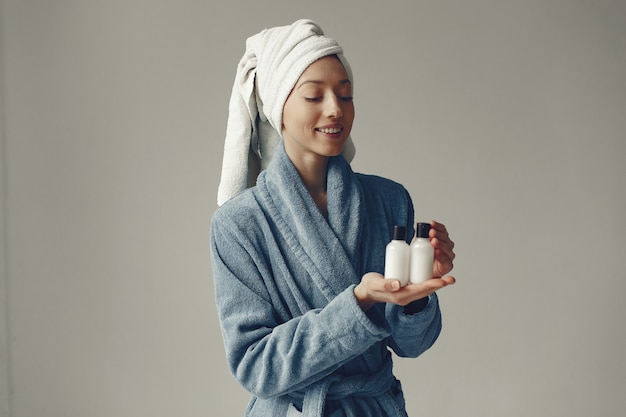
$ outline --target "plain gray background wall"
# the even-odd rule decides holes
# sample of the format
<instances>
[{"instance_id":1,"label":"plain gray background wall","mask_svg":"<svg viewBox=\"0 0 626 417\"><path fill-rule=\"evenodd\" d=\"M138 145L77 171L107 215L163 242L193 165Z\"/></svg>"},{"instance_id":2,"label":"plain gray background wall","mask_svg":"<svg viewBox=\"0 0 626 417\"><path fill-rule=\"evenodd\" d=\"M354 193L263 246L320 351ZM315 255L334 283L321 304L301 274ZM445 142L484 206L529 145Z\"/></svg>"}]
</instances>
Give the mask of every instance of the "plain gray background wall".
<instances>
[{"instance_id":1,"label":"plain gray background wall","mask_svg":"<svg viewBox=\"0 0 626 417\"><path fill-rule=\"evenodd\" d=\"M228 374L214 304L208 244L209 221L214 210L230 89L246 38L265 27L287 24L302 16L314 19L343 45L355 73L355 170L385 175L405 184L414 198L417 218L444 221L457 244L456 285L440 292L445 327L437 345L417 360L396 360L396 373L402 378L411 416L618 416L626 409L625 310L626 224L626 2L599 0L464 1L300 1L1 0L0 121L2 125L0 256L0 396L2 417L240 416L250 398Z\"/></svg>"}]
</instances>

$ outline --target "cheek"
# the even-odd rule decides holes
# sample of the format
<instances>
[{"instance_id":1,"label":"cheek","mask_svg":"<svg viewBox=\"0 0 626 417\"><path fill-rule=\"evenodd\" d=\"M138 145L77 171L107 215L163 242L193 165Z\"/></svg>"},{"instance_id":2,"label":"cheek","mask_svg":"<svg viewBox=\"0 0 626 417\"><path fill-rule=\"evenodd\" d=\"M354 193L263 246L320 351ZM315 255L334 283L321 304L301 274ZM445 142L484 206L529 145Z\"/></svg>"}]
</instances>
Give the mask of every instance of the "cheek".
<instances>
[{"instance_id":1,"label":"cheek","mask_svg":"<svg viewBox=\"0 0 626 417\"><path fill-rule=\"evenodd\" d=\"M298 126L303 124L306 118L304 116L306 113L302 108L293 103L287 102L284 107L283 110L282 125L283 129L291 129L298 128Z\"/></svg>"},{"instance_id":2,"label":"cheek","mask_svg":"<svg viewBox=\"0 0 626 417\"><path fill-rule=\"evenodd\" d=\"M354 119L355 115L355 109L353 105L351 105L344 110L344 118L352 123Z\"/></svg>"}]
</instances>

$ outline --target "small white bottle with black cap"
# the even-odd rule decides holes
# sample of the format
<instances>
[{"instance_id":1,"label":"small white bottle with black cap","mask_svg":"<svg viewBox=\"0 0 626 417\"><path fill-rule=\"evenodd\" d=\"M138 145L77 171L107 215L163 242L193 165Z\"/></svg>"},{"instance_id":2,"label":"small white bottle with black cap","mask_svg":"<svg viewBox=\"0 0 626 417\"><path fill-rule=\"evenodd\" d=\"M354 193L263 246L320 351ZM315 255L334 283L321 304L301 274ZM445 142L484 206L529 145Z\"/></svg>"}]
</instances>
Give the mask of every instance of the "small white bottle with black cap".
<instances>
[{"instance_id":1,"label":"small white bottle with black cap","mask_svg":"<svg viewBox=\"0 0 626 417\"><path fill-rule=\"evenodd\" d=\"M385 265L385 270L384 275L386 279L398 279L403 287L408 284L409 280L410 252L410 248L406 240L406 227L395 225L393 232L393 238L388 244L386 248Z\"/></svg>"},{"instance_id":2,"label":"small white bottle with black cap","mask_svg":"<svg viewBox=\"0 0 626 417\"><path fill-rule=\"evenodd\" d=\"M429 232L431 227L429 223L417 223L414 237L410 246L410 274L409 281L413 284L424 282L432 278L433 274L434 250L429 238Z\"/></svg>"}]
</instances>

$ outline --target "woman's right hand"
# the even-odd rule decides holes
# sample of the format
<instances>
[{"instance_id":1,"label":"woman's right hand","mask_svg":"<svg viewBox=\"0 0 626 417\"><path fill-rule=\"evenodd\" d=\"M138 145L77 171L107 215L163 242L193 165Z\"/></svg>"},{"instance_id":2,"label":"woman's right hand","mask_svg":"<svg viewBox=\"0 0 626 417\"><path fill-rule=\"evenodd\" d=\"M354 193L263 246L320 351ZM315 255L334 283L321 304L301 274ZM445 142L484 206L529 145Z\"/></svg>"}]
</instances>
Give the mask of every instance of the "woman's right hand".
<instances>
[{"instance_id":1,"label":"woman's right hand","mask_svg":"<svg viewBox=\"0 0 626 417\"><path fill-rule=\"evenodd\" d=\"M414 301L424 298L447 285L451 285L455 283L455 278L451 276L446 276L439 278L433 278L424 282L416 284L409 284L403 287L400 285L400 281L395 279L385 279L383 275L373 272L365 274L362 278L360 283L354 289L355 298L363 310L366 311L378 302L385 302L405 306Z\"/></svg>"}]
</instances>

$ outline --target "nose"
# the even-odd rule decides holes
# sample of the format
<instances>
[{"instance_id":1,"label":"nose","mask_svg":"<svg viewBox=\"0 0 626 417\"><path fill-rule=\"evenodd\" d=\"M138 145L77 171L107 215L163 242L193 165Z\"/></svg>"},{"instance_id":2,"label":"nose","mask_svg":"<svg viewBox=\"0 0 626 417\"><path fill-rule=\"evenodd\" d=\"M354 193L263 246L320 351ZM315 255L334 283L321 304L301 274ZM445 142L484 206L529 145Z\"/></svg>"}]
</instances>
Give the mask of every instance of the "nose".
<instances>
[{"instance_id":1,"label":"nose","mask_svg":"<svg viewBox=\"0 0 626 417\"><path fill-rule=\"evenodd\" d=\"M337 96L333 95L329 95L326 101L324 110L327 117L332 118L338 118L342 117L343 113L343 109L342 109L340 100Z\"/></svg>"}]
</instances>

